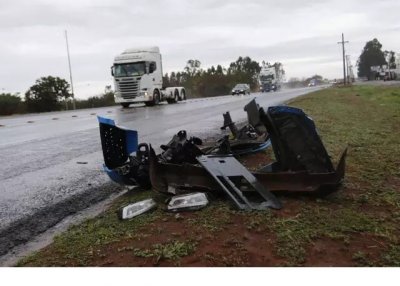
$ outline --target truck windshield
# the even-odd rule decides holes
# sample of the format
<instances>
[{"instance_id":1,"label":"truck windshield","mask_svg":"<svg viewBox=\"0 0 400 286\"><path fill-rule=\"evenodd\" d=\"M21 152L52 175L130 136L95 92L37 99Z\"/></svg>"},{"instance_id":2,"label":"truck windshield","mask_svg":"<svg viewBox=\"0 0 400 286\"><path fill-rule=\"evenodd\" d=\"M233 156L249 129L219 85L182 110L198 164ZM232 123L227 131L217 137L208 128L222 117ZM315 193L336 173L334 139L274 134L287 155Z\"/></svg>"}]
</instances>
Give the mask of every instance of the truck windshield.
<instances>
[{"instance_id":1,"label":"truck windshield","mask_svg":"<svg viewBox=\"0 0 400 286\"><path fill-rule=\"evenodd\" d=\"M115 67L114 76L117 77L138 76L145 74L145 62L136 62L136 63L116 64L115 63Z\"/></svg>"},{"instance_id":2,"label":"truck windshield","mask_svg":"<svg viewBox=\"0 0 400 286\"><path fill-rule=\"evenodd\" d=\"M261 77L260 75L260 80L263 81L271 80L272 79L273 80L274 79L274 75L262 75Z\"/></svg>"}]
</instances>

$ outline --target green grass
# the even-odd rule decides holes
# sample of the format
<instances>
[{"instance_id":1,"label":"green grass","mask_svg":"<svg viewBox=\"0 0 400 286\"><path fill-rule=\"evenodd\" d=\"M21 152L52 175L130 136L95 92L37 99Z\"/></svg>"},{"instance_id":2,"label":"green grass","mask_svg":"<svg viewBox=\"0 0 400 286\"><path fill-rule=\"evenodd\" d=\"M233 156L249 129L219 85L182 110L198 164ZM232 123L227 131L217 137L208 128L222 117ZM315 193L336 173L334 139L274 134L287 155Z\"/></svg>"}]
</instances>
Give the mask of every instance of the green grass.
<instances>
[{"instance_id":1,"label":"green grass","mask_svg":"<svg viewBox=\"0 0 400 286\"><path fill-rule=\"evenodd\" d=\"M136 248L133 250L133 254L138 257L146 257L144 258L152 257L156 258L156 263L163 259L173 260L177 260L182 257L188 256L194 252L196 246L196 242L191 242L183 241L185 242L176 241L172 241L164 244L157 244L153 245L151 249L144 249Z\"/></svg>"},{"instance_id":2,"label":"green grass","mask_svg":"<svg viewBox=\"0 0 400 286\"><path fill-rule=\"evenodd\" d=\"M344 185L340 191L324 198L306 197L282 197L284 204L283 210L274 212L239 212L232 209L230 202L214 200L210 206L192 215L179 218L160 209L128 221L119 221L114 211L128 203L155 196L159 202L163 202L164 198L151 192L132 193L117 200L107 212L80 225L72 227L66 232L56 237L53 244L49 247L20 261L19 265L45 266L60 265L89 265L105 256L107 248L123 243L114 252L128 253L137 258L151 258L157 261L168 260L179 266L181 257L195 255L199 252L204 241L212 241L215 237L228 231L234 230L241 221L248 232L261 234L265 240L273 240L274 254L283 261L283 265L301 265L307 262L310 247L318 240L330 239L342 244L349 252L350 262L360 266L400 266L400 247L398 226L400 222L400 88L388 87L356 86L346 88L331 88L319 91L292 101L290 105L302 108L315 122L325 146L335 162L343 149L348 145L349 149L346 165L346 177ZM206 253L204 260L215 261L224 265L244 265L245 261L233 251L219 257L214 253ZM138 247L137 244L146 242L150 238L165 233L162 223L175 222L181 223L183 229L169 234L169 239ZM377 243L379 250L378 255L354 246L360 236L372 238L371 243ZM246 253L245 242L239 232L236 237L226 240L223 245ZM281 215L288 206L295 206L287 215ZM186 235L182 234L185 229L189 230Z\"/></svg>"},{"instance_id":3,"label":"green grass","mask_svg":"<svg viewBox=\"0 0 400 286\"><path fill-rule=\"evenodd\" d=\"M79 266L85 266L92 258L102 256L101 251L98 251L99 246L102 246L125 239L139 239L146 235L141 232L136 232L139 228L150 224L162 215L161 209L135 218L134 220L120 221L117 216L117 210L121 207L131 203L152 197L154 195L149 191L147 191L122 197L116 200L112 207L104 213L95 218L90 219L79 225L73 226L66 232L55 237L52 246L55 255L48 255L43 252L36 253L20 261L18 265L23 265L29 263L36 265L36 261L43 261L38 265L42 264L51 266L56 265L71 264Z\"/></svg>"}]
</instances>

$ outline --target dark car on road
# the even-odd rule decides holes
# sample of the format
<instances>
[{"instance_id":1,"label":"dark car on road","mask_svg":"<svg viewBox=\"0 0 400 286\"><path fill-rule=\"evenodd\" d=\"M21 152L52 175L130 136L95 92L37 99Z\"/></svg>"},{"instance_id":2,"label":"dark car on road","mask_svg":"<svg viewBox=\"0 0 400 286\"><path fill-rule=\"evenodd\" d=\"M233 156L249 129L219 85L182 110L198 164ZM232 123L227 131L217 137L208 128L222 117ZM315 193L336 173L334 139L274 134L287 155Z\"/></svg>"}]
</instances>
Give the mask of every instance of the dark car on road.
<instances>
[{"instance_id":1,"label":"dark car on road","mask_svg":"<svg viewBox=\"0 0 400 286\"><path fill-rule=\"evenodd\" d=\"M250 88L248 84L237 84L232 90L231 94L233 95L244 94L242 95L249 94L250 94Z\"/></svg>"}]
</instances>

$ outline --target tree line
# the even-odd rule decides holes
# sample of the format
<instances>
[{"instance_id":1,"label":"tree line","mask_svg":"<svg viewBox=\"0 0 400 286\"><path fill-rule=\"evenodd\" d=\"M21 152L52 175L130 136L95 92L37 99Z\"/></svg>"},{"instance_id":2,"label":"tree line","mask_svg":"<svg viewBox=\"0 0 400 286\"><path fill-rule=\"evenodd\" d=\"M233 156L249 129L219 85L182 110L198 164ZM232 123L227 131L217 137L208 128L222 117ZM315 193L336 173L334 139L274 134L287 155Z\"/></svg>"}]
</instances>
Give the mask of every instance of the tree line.
<instances>
[{"instance_id":1,"label":"tree line","mask_svg":"<svg viewBox=\"0 0 400 286\"><path fill-rule=\"evenodd\" d=\"M191 97L208 97L220 95L229 94L234 86L239 83L244 83L249 84L252 90L258 90L258 75L263 65L272 66L276 69L282 68L282 64L278 62L271 65L263 60L262 65L258 62L253 60L247 56L243 57L241 56L235 61L230 63L228 67L224 67L220 65L210 67L206 69L203 69L199 60L194 59L188 60L186 65L182 71L167 73L163 76L163 82L165 86L183 86Z\"/></svg>"},{"instance_id":2,"label":"tree line","mask_svg":"<svg viewBox=\"0 0 400 286\"><path fill-rule=\"evenodd\" d=\"M72 95L69 91L70 87L69 83L64 79L58 77L49 76L38 79L26 92L23 101L19 94L4 93L0 93L0 115L10 115L15 113L44 112L64 110L68 110L73 108ZM111 86L106 86L103 94L90 97L84 100L79 99L75 99L75 105L77 109L110 106L115 104L114 99L114 93L111 88Z\"/></svg>"}]
</instances>

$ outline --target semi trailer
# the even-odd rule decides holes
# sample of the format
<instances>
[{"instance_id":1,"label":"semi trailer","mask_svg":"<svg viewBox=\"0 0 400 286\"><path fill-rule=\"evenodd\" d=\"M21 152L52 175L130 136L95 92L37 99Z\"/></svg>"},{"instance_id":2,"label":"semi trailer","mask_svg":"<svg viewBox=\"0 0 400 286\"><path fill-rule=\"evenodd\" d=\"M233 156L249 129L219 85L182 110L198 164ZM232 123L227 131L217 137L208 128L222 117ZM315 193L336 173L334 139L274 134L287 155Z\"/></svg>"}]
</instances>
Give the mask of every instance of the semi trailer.
<instances>
[{"instance_id":1,"label":"semi trailer","mask_svg":"<svg viewBox=\"0 0 400 286\"><path fill-rule=\"evenodd\" d=\"M148 106L153 106L165 101L169 103L177 103L175 102L186 100L186 91L184 87L165 87L163 84L162 57L158 47L148 47L146 48L130 48L115 57L111 71L114 81L115 92L114 96L115 102L120 104L125 108L134 103L144 103Z\"/></svg>"}]
</instances>

